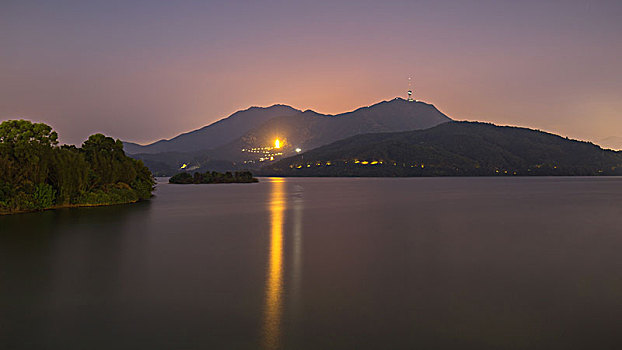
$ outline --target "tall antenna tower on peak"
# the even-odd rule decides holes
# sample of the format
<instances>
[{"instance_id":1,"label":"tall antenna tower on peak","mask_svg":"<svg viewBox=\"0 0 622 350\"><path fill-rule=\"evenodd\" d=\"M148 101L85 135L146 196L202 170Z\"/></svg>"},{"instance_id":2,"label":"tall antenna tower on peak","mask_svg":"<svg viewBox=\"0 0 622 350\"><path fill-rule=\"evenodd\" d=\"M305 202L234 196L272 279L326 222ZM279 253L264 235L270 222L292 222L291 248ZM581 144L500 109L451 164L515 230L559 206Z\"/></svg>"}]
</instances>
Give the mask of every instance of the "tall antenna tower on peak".
<instances>
[{"instance_id":1,"label":"tall antenna tower on peak","mask_svg":"<svg viewBox=\"0 0 622 350\"><path fill-rule=\"evenodd\" d=\"M412 81L411 77L408 77L408 87L409 89L407 93L408 95L407 101L409 102L413 102L414 100L412 96L413 95L412 86Z\"/></svg>"}]
</instances>

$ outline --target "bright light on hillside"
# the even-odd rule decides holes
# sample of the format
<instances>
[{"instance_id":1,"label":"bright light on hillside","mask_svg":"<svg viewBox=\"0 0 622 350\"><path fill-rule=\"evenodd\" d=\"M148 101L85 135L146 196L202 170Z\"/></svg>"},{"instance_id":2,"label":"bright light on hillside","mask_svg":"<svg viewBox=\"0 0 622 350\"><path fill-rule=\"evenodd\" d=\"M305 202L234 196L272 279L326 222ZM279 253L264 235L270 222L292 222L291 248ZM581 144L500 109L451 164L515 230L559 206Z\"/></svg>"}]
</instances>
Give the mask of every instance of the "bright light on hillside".
<instances>
[{"instance_id":1,"label":"bright light on hillside","mask_svg":"<svg viewBox=\"0 0 622 350\"><path fill-rule=\"evenodd\" d=\"M281 147L281 143L279 139L276 139L275 142L275 148L277 148L277 149Z\"/></svg>"}]
</instances>

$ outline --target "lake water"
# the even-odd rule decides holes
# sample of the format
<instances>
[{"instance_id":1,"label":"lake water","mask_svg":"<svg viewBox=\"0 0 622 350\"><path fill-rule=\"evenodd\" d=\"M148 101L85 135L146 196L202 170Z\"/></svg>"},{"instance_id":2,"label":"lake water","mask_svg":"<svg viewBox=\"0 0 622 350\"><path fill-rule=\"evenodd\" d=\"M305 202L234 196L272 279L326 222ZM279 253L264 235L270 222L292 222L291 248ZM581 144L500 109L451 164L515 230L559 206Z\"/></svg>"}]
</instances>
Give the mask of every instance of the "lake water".
<instances>
[{"instance_id":1,"label":"lake water","mask_svg":"<svg viewBox=\"0 0 622 350\"><path fill-rule=\"evenodd\" d=\"M622 348L622 178L506 178L407 178L401 179L263 178L259 184L194 185L159 184L153 201L112 207L69 209L0 217L0 349L464 349L589 349Z\"/></svg>"}]
</instances>

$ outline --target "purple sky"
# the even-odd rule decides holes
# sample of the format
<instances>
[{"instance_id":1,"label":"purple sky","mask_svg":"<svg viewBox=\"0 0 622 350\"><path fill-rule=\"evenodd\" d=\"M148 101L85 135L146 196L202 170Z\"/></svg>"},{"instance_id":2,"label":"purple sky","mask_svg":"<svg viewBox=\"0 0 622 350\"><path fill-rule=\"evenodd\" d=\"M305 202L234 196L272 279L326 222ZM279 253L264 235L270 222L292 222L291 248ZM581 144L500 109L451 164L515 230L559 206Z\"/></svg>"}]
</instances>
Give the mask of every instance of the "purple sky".
<instances>
[{"instance_id":1,"label":"purple sky","mask_svg":"<svg viewBox=\"0 0 622 350\"><path fill-rule=\"evenodd\" d=\"M339 113L405 94L409 74L414 77L416 98L433 104L454 119L478 120L537 128L580 139L598 140L610 136L622 136L622 1L608 1L264 1L54 1L0 0L0 121L19 117L49 123L59 132L62 142L79 143L95 132L142 143L170 137L200 127L252 105L264 106L281 103L325 113Z\"/></svg>"}]
</instances>

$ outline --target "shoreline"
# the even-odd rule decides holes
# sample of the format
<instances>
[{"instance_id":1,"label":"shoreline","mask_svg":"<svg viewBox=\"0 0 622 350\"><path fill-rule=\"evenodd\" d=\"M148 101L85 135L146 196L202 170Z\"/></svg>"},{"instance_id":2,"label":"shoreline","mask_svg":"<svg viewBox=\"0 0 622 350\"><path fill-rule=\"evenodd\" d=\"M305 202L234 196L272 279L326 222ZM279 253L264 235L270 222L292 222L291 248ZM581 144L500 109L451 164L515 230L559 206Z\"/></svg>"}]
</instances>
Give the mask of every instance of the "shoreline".
<instances>
[{"instance_id":1,"label":"shoreline","mask_svg":"<svg viewBox=\"0 0 622 350\"><path fill-rule=\"evenodd\" d=\"M30 213L61 209L70 208L96 207L123 205L132 204L137 203L142 201L140 200L133 201L119 203L107 204L72 204L56 205L48 208L40 209L27 210L11 211L0 211L0 216L9 215Z\"/></svg>"},{"instance_id":2,"label":"shoreline","mask_svg":"<svg viewBox=\"0 0 622 350\"><path fill-rule=\"evenodd\" d=\"M166 182L167 184L178 185L210 185L229 184L248 184L259 183L259 181L252 181L250 182L220 182L200 183L180 183L170 182Z\"/></svg>"}]
</instances>

